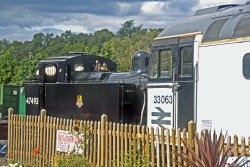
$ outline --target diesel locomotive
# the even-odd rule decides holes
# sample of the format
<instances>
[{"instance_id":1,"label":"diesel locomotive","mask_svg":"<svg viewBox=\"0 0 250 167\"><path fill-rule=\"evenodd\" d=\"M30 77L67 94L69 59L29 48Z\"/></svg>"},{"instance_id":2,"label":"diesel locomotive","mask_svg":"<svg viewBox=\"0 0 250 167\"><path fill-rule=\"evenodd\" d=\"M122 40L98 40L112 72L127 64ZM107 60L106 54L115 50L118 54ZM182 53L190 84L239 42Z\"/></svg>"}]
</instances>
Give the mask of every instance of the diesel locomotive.
<instances>
[{"instance_id":1,"label":"diesel locomotive","mask_svg":"<svg viewBox=\"0 0 250 167\"><path fill-rule=\"evenodd\" d=\"M147 106L148 122L148 126L171 128L184 128L191 119L196 122L198 131L206 129L220 131L228 131L229 135L249 136L250 130L244 127L248 126L250 89L250 1L243 4L233 4L221 5L196 11L194 15L179 22L160 33L154 40L152 44L152 51L147 88Z\"/></svg>"}]
</instances>

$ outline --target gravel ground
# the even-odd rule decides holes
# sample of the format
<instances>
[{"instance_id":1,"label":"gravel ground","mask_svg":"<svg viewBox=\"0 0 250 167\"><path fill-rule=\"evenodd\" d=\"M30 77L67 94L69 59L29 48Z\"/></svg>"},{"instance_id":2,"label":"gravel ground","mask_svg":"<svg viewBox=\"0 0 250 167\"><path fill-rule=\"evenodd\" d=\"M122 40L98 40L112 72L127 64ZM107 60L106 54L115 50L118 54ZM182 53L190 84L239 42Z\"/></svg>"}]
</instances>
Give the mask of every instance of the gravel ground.
<instances>
[{"instance_id":1,"label":"gravel ground","mask_svg":"<svg viewBox=\"0 0 250 167\"><path fill-rule=\"evenodd\" d=\"M5 158L0 158L0 167L7 167L7 159Z\"/></svg>"}]
</instances>

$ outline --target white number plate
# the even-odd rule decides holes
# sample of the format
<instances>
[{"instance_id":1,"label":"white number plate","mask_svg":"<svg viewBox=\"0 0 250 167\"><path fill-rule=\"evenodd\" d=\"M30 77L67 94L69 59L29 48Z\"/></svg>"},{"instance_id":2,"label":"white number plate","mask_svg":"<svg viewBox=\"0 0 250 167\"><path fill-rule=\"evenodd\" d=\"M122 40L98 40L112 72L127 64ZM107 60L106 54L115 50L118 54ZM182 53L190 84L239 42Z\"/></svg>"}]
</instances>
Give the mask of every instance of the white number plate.
<instances>
[{"instance_id":1,"label":"white number plate","mask_svg":"<svg viewBox=\"0 0 250 167\"><path fill-rule=\"evenodd\" d=\"M31 104L38 105L39 103L39 99L36 97L27 97L26 100L26 104Z\"/></svg>"},{"instance_id":2,"label":"white number plate","mask_svg":"<svg viewBox=\"0 0 250 167\"><path fill-rule=\"evenodd\" d=\"M173 115L173 96L172 89L170 88L148 88L148 111L148 126L150 126L156 128L156 127L163 128L172 128L173 126L173 119L172 121Z\"/></svg>"}]
</instances>

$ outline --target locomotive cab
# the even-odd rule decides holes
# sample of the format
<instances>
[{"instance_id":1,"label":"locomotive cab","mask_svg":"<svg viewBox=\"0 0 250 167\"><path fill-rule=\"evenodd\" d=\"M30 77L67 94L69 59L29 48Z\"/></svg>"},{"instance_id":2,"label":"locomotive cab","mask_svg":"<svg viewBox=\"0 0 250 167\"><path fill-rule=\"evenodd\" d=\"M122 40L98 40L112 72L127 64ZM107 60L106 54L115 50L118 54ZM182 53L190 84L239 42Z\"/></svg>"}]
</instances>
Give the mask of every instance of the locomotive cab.
<instances>
[{"instance_id":1,"label":"locomotive cab","mask_svg":"<svg viewBox=\"0 0 250 167\"><path fill-rule=\"evenodd\" d=\"M65 83L76 82L84 80L89 80L94 78L95 79L99 77L100 76L95 74L98 72L115 72L116 70L116 64L113 62L109 60L99 56L90 55L86 53L69 53L67 56L55 57L48 58L39 62L39 80L38 78L39 83Z\"/></svg>"}]
</instances>

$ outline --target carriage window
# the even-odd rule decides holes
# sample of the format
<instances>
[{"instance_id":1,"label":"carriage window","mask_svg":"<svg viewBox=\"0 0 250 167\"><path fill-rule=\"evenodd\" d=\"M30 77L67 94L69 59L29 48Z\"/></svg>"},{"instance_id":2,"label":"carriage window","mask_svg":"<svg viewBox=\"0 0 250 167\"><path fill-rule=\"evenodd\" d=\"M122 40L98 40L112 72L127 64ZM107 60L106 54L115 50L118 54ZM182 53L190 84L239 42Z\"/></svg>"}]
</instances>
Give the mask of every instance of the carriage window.
<instances>
[{"instance_id":1,"label":"carriage window","mask_svg":"<svg viewBox=\"0 0 250 167\"><path fill-rule=\"evenodd\" d=\"M84 66L81 64L76 64L74 67L74 71L81 72L79 71L84 71Z\"/></svg>"},{"instance_id":2,"label":"carriage window","mask_svg":"<svg viewBox=\"0 0 250 167\"><path fill-rule=\"evenodd\" d=\"M158 52L154 51L151 56L150 73L149 71L150 78L157 78L158 68L159 57Z\"/></svg>"},{"instance_id":3,"label":"carriage window","mask_svg":"<svg viewBox=\"0 0 250 167\"><path fill-rule=\"evenodd\" d=\"M48 76L55 76L56 72L56 66L53 64L48 64L50 65L46 65L45 70L45 74Z\"/></svg>"},{"instance_id":4,"label":"carriage window","mask_svg":"<svg viewBox=\"0 0 250 167\"><path fill-rule=\"evenodd\" d=\"M179 76L182 77L191 77L193 73L193 52L192 47L183 47L182 49L181 47L180 60L180 72Z\"/></svg>"},{"instance_id":5,"label":"carriage window","mask_svg":"<svg viewBox=\"0 0 250 167\"><path fill-rule=\"evenodd\" d=\"M243 75L246 79L250 79L250 53L248 53L244 56L243 61Z\"/></svg>"},{"instance_id":6,"label":"carriage window","mask_svg":"<svg viewBox=\"0 0 250 167\"><path fill-rule=\"evenodd\" d=\"M163 78L171 78L172 74L172 50L164 50L160 52L160 77Z\"/></svg>"},{"instance_id":7,"label":"carriage window","mask_svg":"<svg viewBox=\"0 0 250 167\"><path fill-rule=\"evenodd\" d=\"M36 76L39 76L39 68L36 72Z\"/></svg>"}]
</instances>

